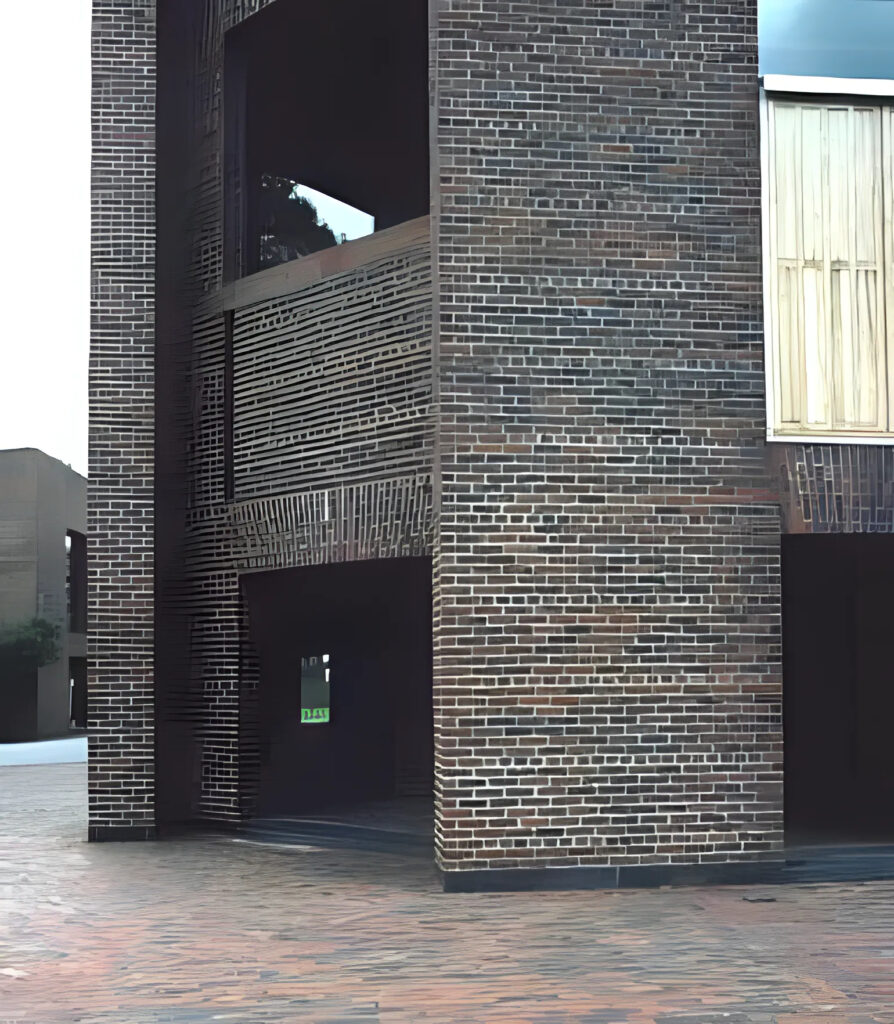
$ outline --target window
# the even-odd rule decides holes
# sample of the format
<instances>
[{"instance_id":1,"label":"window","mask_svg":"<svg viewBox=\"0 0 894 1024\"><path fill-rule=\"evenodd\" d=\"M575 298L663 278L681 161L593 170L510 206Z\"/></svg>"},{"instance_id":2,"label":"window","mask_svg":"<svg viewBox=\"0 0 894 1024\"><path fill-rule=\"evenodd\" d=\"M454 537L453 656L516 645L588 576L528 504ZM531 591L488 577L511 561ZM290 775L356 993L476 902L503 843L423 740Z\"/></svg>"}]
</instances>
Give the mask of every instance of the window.
<instances>
[{"instance_id":1,"label":"window","mask_svg":"<svg viewBox=\"0 0 894 1024\"><path fill-rule=\"evenodd\" d=\"M234 337L235 317L232 309L224 313L224 357L223 402L224 406L223 429L223 479L224 501L234 501L235 491L234 434L234 386L235 368Z\"/></svg>"},{"instance_id":2,"label":"window","mask_svg":"<svg viewBox=\"0 0 894 1024\"><path fill-rule=\"evenodd\" d=\"M278 0L226 32L224 66L224 276L229 282L429 214L429 70L428 3L424 0L391 0L386 4L372 4L365 0L345 0L338 4L309 4L301 0Z\"/></svg>"},{"instance_id":3,"label":"window","mask_svg":"<svg viewBox=\"0 0 894 1024\"><path fill-rule=\"evenodd\" d=\"M301 714L300 719L302 724L322 724L330 722L330 659L328 653L320 656L302 657L300 669L300 694Z\"/></svg>"},{"instance_id":4,"label":"window","mask_svg":"<svg viewBox=\"0 0 894 1024\"><path fill-rule=\"evenodd\" d=\"M85 535L74 531L67 531L65 543L66 557L66 582L67 628L71 633L87 633L87 551Z\"/></svg>"},{"instance_id":5,"label":"window","mask_svg":"<svg viewBox=\"0 0 894 1024\"><path fill-rule=\"evenodd\" d=\"M375 218L346 204L300 184L292 179L265 173L260 176L255 204L257 238L252 243L251 265L262 270L344 242L370 234L375 230Z\"/></svg>"},{"instance_id":6,"label":"window","mask_svg":"<svg viewBox=\"0 0 894 1024\"><path fill-rule=\"evenodd\" d=\"M814 437L833 440L877 439L894 436L894 404L891 387L894 382L894 288L892 202L894 123L891 107L870 101L778 97L766 103L765 224L767 352L769 410L768 431L770 437Z\"/></svg>"}]
</instances>

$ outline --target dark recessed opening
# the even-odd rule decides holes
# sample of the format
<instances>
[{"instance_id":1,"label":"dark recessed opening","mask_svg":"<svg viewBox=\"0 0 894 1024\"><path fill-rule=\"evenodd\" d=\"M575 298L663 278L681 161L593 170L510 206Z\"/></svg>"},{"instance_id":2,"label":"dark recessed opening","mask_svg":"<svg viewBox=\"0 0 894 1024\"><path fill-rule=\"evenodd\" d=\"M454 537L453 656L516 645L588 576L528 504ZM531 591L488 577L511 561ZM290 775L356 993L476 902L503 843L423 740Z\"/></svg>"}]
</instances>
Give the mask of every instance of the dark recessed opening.
<instances>
[{"instance_id":1,"label":"dark recessed opening","mask_svg":"<svg viewBox=\"0 0 894 1024\"><path fill-rule=\"evenodd\" d=\"M329 4L309 5L297 0L281 0L227 33L225 63L225 105L228 277L241 276L369 232L383 229L429 213L428 141L428 51L426 0L396 0L379 6L360 0L335 0Z\"/></svg>"},{"instance_id":2,"label":"dark recessed opening","mask_svg":"<svg viewBox=\"0 0 894 1024\"><path fill-rule=\"evenodd\" d=\"M74 728L87 729L87 659L83 657L70 657L68 661L70 690L70 726Z\"/></svg>"},{"instance_id":3,"label":"dark recessed opening","mask_svg":"<svg viewBox=\"0 0 894 1024\"><path fill-rule=\"evenodd\" d=\"M233 500L235 491L234 444L234 313L228 310L224 315L224 351L223 438L224 500L229 501Z\"/></svg>"},{"instance_id":4,"label":"dark recessed opening","mask_svg":"<svg viewBox=\"0 0 894 1024\"><path fill-rule=\"evenodd\" d=\"M242 579L260 669L256 713L260 753L258 816L295 815L356 808L365 804L421 798L423 814L430 816L433 773L431 626L431 559L407 558L325 565L252 574Z\"/></svg>"},{"instance_id":5,"label":"dark recessed opening","mask_svg":"<svg viewBox=\"0 0 894 1024\"><path fill-rule=\"evenodd\" d=\"M66 535L66 590L68 631L75 633L87 633L87 548L85 535L78 532L69 530Z\"/></svg>"},{"instance_id":6,"label":"dark recessed opening","mask_svg":"<svg viewBox=\"0 0 894 1024\"><path fill-rule=\"evenodd\" d=\"M783 537L784 740L786 837L788 844L889 840L894 838L894 745L889 738L894 711L894 686L890 680L894 661L894 537L875 535L815 535Z\"/></svg>"}]
</instances>

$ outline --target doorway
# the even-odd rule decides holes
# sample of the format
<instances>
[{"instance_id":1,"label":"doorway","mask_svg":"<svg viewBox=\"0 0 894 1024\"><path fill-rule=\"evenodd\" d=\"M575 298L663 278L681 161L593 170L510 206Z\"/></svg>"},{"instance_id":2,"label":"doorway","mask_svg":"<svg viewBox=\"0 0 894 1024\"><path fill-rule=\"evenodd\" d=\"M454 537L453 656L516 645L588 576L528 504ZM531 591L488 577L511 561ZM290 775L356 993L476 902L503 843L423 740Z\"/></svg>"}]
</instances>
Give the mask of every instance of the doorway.
<instances>
[{"instance_id":1,"label":"doorway","mask_svg":"<svg viewBox=\"0 0 894 1024\"><path fill-rule=\"evenodd\" d=\"M431 559L405 558L326 565L253 574L242 579L252 634L259 661L258 710L260 754L257 817L342 815L354 820L395 816L430 822L433 779L431 620Z\"/></svg>"},{"instance_id":2,"label":"doorway","mask_svg":"<svg viewBox=\"0 0 894 1024\"><path fill-rule=\"evenodd\" d=\"M865 535L799 535L782 538L783 594L784 741L786 841L789 845L877 842L894 839L894 743L890 740L894 716L894 536Z\"/></svg>"},{"instance_id":3,"label":"doorway","mask_svg":"<svg viewBox=\"0 0 894 1024\"><path fill-rule=\"evenodd\" d=\"M68 659L70 688L70 709L69 714L70 728L82 730L87 728L87 657L71 657Z\"/></svg>"}]
</instances>

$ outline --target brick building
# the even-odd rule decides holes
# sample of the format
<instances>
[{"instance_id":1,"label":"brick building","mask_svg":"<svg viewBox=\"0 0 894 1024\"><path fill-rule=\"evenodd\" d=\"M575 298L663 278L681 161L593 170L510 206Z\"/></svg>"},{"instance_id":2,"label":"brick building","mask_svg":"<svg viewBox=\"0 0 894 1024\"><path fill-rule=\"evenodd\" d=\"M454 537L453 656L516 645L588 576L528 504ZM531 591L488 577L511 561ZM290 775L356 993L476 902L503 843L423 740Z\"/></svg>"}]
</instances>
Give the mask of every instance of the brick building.
<instances>
[{"instance_id":1,"label":"brick building","mask_svg":"<svg viewBox=\"0 0 894 1024\"><path fill-rule=\"evenodd\" d=\"M72 725L82 729L86 726L86 615L87 611L86 530L87 480L64 463L34 448L0 450L0 629L15 630L38 618L58 627L58 657L42 666L0 661L0 742L30 741L65 736Z\"/></svg>"},{"instance_id":2,"label":"brick building","mask_svg":"<svg viewBox=\"0 0 894 1024\"><path fill-rule=\"evenodd\" d=\"M813 371L803 409L794 383L811 353L784 337L821 337L840 368L843 299L813 333L776 317L776 348L765 337L764 307L783 310L783 270L798 274L800 311L816 260L784 250L767 195L794 150L784 119L832 103L782 79L763 91L757 69L756 0L562 0L395 0L387 5L297 0L94 0L94 264L90 492L90 837L135 839L190 822L239 825L259 814L296 814L345 801L434 791L434 850L448 888L628 884L764 876L783 858L786 836L860 834L888 824L894 767L877 732L890 700L883 684L883 612L894 477L886 414L860 418L865 389L884 376L854 293L855 336L866 338L853 389L818 419ZM331 197L374 220L375 231L321 249L318 224L299 230L300 194ZM806 223L806 170L795 160L790 208ZM761 149L761 110L778 133ZM872 259L851 253L855 281Z\"/></svg>"}]
</instances>

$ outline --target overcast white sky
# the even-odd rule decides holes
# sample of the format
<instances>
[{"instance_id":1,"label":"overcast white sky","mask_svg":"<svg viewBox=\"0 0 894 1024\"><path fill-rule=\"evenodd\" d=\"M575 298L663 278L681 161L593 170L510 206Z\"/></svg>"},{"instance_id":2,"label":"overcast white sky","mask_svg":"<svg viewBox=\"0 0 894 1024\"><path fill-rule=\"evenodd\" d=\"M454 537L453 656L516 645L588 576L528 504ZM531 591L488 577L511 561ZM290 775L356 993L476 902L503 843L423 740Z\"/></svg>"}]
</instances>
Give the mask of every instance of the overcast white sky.
<instances>
[{"instance_id":1,"label":"overcast white sky","mask_svg":"<svg viewBox=\"0 0 894 1024\"><path fill-rule=\"evenodd\" d=\"M24 3L5 3L0 41L0 121L3 145L0 160L0 282L0 448L37 447L86 474L87 420L87 366L89 323L89 198L90 0L30 0Z\"/></svg>"},{"instance_id":2,"label":"overcast white sky","mask_svg":"<svg viewBox=\"0 0 894 1024\"><path fill-rule=\"evenodd\" d=\"M4 6L4 24L0 39L0 119L3 147L0 163L0 223L3 233L0 261L2 316L0 331L0 448L35 447L87 473L87 366L89 327L89 184L90 0L30 0ZM894 78L894 0L761 0L761 71Z\"/></svg>"}]
</instances>

